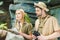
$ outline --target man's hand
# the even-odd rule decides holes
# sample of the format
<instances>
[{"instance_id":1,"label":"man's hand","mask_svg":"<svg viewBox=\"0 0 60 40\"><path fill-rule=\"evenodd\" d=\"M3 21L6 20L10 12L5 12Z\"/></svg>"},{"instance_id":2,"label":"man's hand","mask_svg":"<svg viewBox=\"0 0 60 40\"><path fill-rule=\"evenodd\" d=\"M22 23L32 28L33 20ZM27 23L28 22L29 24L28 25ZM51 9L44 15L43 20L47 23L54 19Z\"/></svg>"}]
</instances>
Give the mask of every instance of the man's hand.
<instances>
[{"instance_id":1,"label":"man's hand","mask_svg":"<svg viewBox=\"0 0 60 40\"><path fill-rule=\"evenodd\" d=\"M46 36L40 35L42 36L37 36L38 40L47 40Z\"/></svg>"},{"instance_id":2,"label":"man's hand","mask_svg":"<svg viewBox=\"0 0 60 40\"><path fill-rule=\"evenodd\" d=\"M38 38L34 35L32 35L32 38L34 39Z\"/></svg>"}]
</instances>

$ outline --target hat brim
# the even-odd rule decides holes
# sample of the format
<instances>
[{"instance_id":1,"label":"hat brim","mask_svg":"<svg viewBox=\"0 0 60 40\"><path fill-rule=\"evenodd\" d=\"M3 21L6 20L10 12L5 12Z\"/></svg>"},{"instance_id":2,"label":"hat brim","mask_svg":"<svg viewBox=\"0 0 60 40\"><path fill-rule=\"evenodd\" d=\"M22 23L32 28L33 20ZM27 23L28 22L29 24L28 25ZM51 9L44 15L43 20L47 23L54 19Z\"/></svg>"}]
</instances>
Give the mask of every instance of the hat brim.
<instances>
[{"instance_id":1,"label":"hat brim","mask_svg":"<svg viewBox=\"0 0 60 40\"><path fill-rule=\"evenodd\" d=\"M41 8L48 12L50 10L48 8L40 6L39 4L35 3L34 2L34 7L38 6L36 7Z\"/></svg>"}]
</instances>

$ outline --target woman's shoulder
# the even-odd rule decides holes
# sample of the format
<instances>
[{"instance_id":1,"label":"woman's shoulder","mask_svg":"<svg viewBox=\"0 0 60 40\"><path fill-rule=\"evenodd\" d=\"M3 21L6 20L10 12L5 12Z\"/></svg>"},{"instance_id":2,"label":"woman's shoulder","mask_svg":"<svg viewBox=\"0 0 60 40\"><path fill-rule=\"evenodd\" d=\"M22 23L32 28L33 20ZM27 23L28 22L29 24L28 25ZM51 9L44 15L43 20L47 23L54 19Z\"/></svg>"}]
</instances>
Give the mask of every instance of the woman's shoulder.
<instances>
[{"instance_id":1,"label":"woman's shoulder","mask_svg":"<svg viewBox=\"0 0 60 40\"><path fill-rule=\"evenodd\" d=\"M32 23L25 22L25 26L28 27L32 27Z\"/></svg>"},{"instance_id":2,"label":"woman's shoulder","mask_svg":"<svg viewBox=\"0 0 60 40\"><path fill-rule=\"evenodd\" d=\"M32 25L32 23L26 22L23 23L26 25Z\"/></svg>"}]
</instances>

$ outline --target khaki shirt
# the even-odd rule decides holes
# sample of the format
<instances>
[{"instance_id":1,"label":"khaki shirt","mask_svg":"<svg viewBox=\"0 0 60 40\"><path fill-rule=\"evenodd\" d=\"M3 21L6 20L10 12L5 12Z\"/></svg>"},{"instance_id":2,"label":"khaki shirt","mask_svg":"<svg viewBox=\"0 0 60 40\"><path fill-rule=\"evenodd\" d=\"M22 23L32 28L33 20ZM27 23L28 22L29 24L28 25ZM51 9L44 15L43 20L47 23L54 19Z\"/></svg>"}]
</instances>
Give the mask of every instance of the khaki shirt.
<instances>
[{"instance_id":1,"label":"khaki shirt","mask_svg":"<svg viewBox=\"0 0 60 40\"><path fill-rule=\"evenodd\" d=\"M41 22L45 21L42 19L42 21L39 19L36 20L35 25L35 29L38 30L39 33L45 36L51 35L52 33L58 30L60 30L60 27L59 26L56 18L52 16L50 16L43 25L43 26L40 27L39 23L40 24L39 22L43 23ZM53 40L58 40L56 39L50 39Z\"/></svg>"},{"instance_id":2,"label":"khaki shirt","mask_svg":"<svg viewBox=\"0 0 60 40\"><path fill-rule=\"evenodd\" d=\"M22 25L22 27L20 28L20 30L18 30L19 32L21 31L22 32L28 35L32 33L32 24L31 23L24 22L24 24ZM16 25L16 28L18 25ZM17 24L19 24L17 23ZM27 40L27 39L25 38ZM18 29L18 28L17 28Z\"/></svg>"}]
</instances>

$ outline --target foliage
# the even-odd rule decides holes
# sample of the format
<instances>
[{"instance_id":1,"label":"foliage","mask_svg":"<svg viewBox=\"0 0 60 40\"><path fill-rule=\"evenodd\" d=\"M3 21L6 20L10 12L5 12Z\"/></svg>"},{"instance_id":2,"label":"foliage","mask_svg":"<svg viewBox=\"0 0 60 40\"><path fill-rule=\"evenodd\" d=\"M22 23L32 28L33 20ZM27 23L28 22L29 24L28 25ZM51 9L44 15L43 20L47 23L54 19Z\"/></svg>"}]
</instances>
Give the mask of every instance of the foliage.
<instances>
[{"instance_id":1,"label":"foliage","mask_svg":"<svg viewBox=\"0 0 60 40\"><path fill-rule=\"evenodd\" d=\"M6 25L8 24L6 23L2 23L4 24L0 24L0 29L4 30L5 28L5 30L8 29Z\"/></svg>"}]
</instances>

